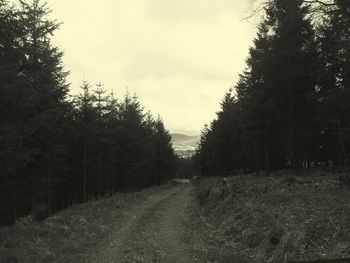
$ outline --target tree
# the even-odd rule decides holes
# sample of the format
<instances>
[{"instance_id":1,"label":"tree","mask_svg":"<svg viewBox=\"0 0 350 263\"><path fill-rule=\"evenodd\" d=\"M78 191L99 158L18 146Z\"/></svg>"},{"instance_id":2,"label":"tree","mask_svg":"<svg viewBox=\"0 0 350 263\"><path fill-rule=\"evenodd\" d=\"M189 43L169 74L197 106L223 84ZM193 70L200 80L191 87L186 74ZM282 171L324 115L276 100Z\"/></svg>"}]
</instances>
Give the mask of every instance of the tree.
<instances>
[{"instance_id":1,"label":"tree","mask_svg":"<svg viewBox=\"0 0 350 263\"><path fill-rule=\"evenodd\" d=\"M221 104L221 110L217 113L217 117L210 125L205 127L202 133L197 153L196 160L200 162L202 169L202 173L208 175L215 175L217 174L228 175L232 173L236 170L243 167L241 152L241 142L242 138L240 106L231 89L225 96Z\"/></svg>"},{"instance_id":2,"label":"tree","mask_svg":"<svg viewBox=\"0 0 350 263\"><path fill-rule=\"evenodd\" d=\"M273 30L274 34L272 41L274 55L271 58L271 69L269 78L276 104L281 114L278 123L286 127L285 133L287 141L286 150L290 161L295 172L299 170L301 161L308 158L307 153L308 150L303 147L308 138L312 136L313 132L313 119L315 112L315 88L317 80L314 75L317 65L318 57L314 35L310 19L307 18L308 12L308 7L302 5L302 1L297 1L275 0L271 4L267 11L269 27Z\"/></svg>"},{"instance_id":3,"label":"tree","mask_svg":"<svg viewBox=\"0 0 350 263\"><path fill-rule=\"evenodd\" d=\"M325 151L329 154L323 158L332 159L347 165L348 163L349 141L346 140L349 134L350 128L350 113L349 109L350 89L350 53L349 49L350 37L350 4L348 1L338 0L334 2L334 7L328 12L325 20L320 29L320 42L321 58L323 65L322 71L320 72L319 93L320 108L319 113L319 118L322 126L325 139Z\"/></svg>"},{"instance_id":4,"label":"tree","mask_svg":"<svg viewBox=\"0 0 350 263\"><path fill-rule=\"evenodd\" d=\"M82 177L82 183L81 187L82 191L82 201L84 202L87 200L88 196L91 191L90 188L94 183L90 180L91 176L90 168L92 167L92 160L97 139L97 124L99 117L99 113L97 109L94 105L96 97L90 92L90 86L88 82L84 81L81 87L82 91L79 95L75 97L74 104L76 110L74 120L75 118L75 124L76 134L75 143L79 158L77 160L78 163L81 163L80 170ZM76 152L72 154L76 156Z\"/></svg>"},{"instance_id":5,"label":"tree","mask_svg":"<svg viewBox=\"0 0 350 263\"><path fill-rule=\"evenodd\" d=\"M263 21L259 27L257 36L254 40L254 47L250 48L250 54L247 60L247 70L240 76L240 80L236 86L237 95L242 108L242 128L244 131L244 140L243 145L250 145L250 147L243 148L243 152L244 160L251 160L250 166L255 168L259 175L259 168L264 168L268 175L270 168L271 162L275 164L280 162L280 156L283 155L283 147L280 147L280 132L282 127L275 122L279 119L278 110L274 96L272 96L272 90L269 82L270 58L273 53L272 36L269 32L267 21Z\"/></svg>"},{"instance_id":6,"label":"tree","mask_svg":"<svg viewBox=\"0 0 350 263\"><path fill-rule=\"evenodd\" d=\"M8 223L20 216L32 213L35 219L43 219L53 211L64 208L78 201L86 201L90 198L100 197L106 193L111 194L118 190L135 189L161 183L172 171L174 155L170 140L170 136L160 119L155 120L150 113L146 114L136 96L126 95L121 102L117 101L113 94L107 97L100 83L93 92L86 80L82 86L82 92L70 101L68 94L67 74L62 63L62 52L56 47L52 45L51 38L60 25L49 17L50 10L41 0L25 1L19 0L17 5L4 0L0 0L0 219L0 223Z\"/></svg>"},{"instance_id":7,"label":"tree","mask_svg":"<svg viewBox=\"0 0 350 263\"><path fill-rule=\"evenodd\" d=\"M317 106L316 88L319 65L317 46L315 39L314 30L308 17L310 10L302 1L272 0L265 7L266 17L259 27L259 31L247 60L247 67L236 86L237 98L231 98L228 94L224 100L217 118L203 134L199 150L199 159L205 169L210 173L216 172L225 174L239 170L255 170L259 173L259 169L263 167L268 172L270 168L286 167L289 162L297 174L302 162L307 163L312 158L310 154L319 145L311 139L319 135L319 128L314 120Z\"/></svg>"},{"instance_id":8,"label":"tree","mask_svg":"<svg viewBox=\"0 0 350 263\"><path fill-rule=\"evenodd\" d=\"M171 140L171 136L167 130L165 129L164 124L160 117L158 115L158 119L153 123L154 129L154 141L156 153L155 162L154 166L155 166L154 172L156 177L157 184L160 185L166 181L171 175L174 171L175 158L174 151Z\"/></svg>"},{"instance_id":9,"label":"tree","mask_svg":"<svg viewBox=\"0 0 350 263\"><path fill-rule=\"evenodd\" d=\"M60 148L56 143L58 130L63 120L67 105L66 103L67 87L65 80L67 73L63 71L62 60L62 53L56 48L52 46L50 38L59 25L47 17L49 12L46 5L37 0L30 3L21 0L19 9L9 5L5 0L1 2L1 46L1 63L5 63L1 70L1 128L2 138L0 143L4 143L2 155L5 173L18 180L18 185L26 181L28 186L25 195L31 196L28 200L32 206L39 202L46 203L48 213L50 212L52 195L51 187L54 182L52 178L57 171Z\"/></svg>"},{"instance_id":10,"label":"tree","mask_svg":"<svg viewBox=\"0 0 350 263\"><path fill-rule=\"evenodd\" d=\"M0 172L2 177L11 176L15 176L19 170L31 162L35 154L35 150L27 148L24 144L24 140L32 131L29 129L24 129L28 122L27 118L28 112L32 112L32 104L27 102L26 98L31 97L31 92L27 87L27 79L21 67L24 61L25 57L20 39L22 37L23 31L20 21L20 12L17 10L6 1L1 1L0 4L0 126Z\"/></svg>"}]
</instances>

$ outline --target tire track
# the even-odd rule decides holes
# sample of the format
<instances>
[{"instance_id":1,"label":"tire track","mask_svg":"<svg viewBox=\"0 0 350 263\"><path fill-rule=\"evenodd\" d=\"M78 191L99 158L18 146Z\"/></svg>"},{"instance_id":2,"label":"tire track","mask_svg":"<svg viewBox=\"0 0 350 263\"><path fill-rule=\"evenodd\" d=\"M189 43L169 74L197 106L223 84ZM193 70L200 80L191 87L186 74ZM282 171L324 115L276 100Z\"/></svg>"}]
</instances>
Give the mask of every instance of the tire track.
<instances>
[{"instance_id":1,"label":"tire track","mask_svg":"<svg viewBox=\"0 0 350 263\"><path fill-rule=\"evenodd\" d=\"M183 241L183 236L186 230L184 223L186 217L185 208L189 199L189 194L192 186L188 185L178 185L160 196L158 196L147 202L133 208L128 219L121 229L116 230L111 236L109 240L99 247L97 254L92 257L90 262L110 263L119 262L191 262L190 254L188 246Z\"/></svg>"}]
</instances>

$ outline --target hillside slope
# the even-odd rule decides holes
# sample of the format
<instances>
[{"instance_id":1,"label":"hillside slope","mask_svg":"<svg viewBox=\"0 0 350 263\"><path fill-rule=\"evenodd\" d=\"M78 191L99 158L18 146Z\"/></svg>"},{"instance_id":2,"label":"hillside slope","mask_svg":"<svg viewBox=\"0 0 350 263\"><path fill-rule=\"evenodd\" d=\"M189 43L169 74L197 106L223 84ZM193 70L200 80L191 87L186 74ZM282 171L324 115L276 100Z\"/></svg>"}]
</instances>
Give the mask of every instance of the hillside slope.
<instances>
[{"instance_id":1,"label":"hillside slope","mask_svg":"<svg viewBox=\"0 0 350 263\"><path fill-rule=\"evenodd\" d=\"M350 258L350 191L349 187L339 182L338 175L320 172L315 176L292 177L289 172L283 172L270 177L241 176L226 178L210 178L202 179L197 182L196 187L202 206L203 212L208 223L212 226L211 239L222 246L223 250L237 250L242 251L256 262L273 262L278 263L285 262L327 258Z\"/></svg>"},{"instance_id":2,"label":"hillside slope","mask_svg":"<svg viewBox=\"0 0 350 263\"><path fill-rule=\"evenodd\" d=\"M198 145L198 144L200 137L198 136L191 136L183 134L175 133L170 135L172 136L172 139L173 145L175 149L175 150L180 151L186 151L186 150L190 151L194 151Z\"/></svg>"}]
</instances>

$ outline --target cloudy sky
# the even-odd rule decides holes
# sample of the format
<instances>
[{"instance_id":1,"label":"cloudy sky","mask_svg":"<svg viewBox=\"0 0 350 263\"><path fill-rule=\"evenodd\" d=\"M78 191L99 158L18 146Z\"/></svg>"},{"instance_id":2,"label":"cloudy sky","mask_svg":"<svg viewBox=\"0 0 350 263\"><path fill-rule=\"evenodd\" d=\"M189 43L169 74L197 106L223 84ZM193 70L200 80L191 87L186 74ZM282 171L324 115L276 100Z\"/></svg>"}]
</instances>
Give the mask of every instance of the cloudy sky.
<instances>
[{"instance_id":1,"label":"cloudy sky","mask_svg":"<svg viewBox=\"0 0 350 263\"><path fill-rule=\"evenodd\" d=\"M71 70L70 79L72 93L77 93L84 77L92 84L102 82L106 90L112 90L121 96L127 89L131 92L135 92L147 110L160 115L171 132L185 132L191 134L199 134L205 123L209 123L214 118L224 94L237 80L238 75L244 68L248 50L256 31L256 24L242 19L249 14L252 0L101 0L97 1L77 0L47 0L53 12L53 16L64 23L56 34L53 41L65 52L64 61L67 70Z\"/></svg>"}]
</instances>

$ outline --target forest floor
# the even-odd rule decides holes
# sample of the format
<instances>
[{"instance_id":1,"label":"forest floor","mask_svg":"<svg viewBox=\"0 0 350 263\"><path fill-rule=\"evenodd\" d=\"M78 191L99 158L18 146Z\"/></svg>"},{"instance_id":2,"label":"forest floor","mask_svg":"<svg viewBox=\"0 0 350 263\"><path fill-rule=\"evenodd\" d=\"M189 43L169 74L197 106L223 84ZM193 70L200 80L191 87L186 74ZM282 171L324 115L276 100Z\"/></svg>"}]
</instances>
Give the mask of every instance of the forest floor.
<instances>
[{"instance_id":1,"label":"forest floor","mask_svg":"<svg viewBox=\"0 0 350 263\"><path fill-rule=\"evenodd\" d=\"M123 194L118 194L112 197L72 207L38 223L28 222L23 218L15 226L0 228L0 263L12 263L23 262L27 263L54 262L70 263L89 262L95 263L132 262L177 262L181 263L194 262L222 262L220 249L208 243L208 227L200 213L200 208L198 200L192 185L188 182L155 187L135 193ZM238 260L232 262L243 263L245 259L235 258Z\"/></svg>"},{"instance_id":2,"label":"forest floor","mask_svg":"<svg viewBox=\"0 0 350 263\"><path fill-rule=\"evenodd\" d=\"M211 226L210 239L224 250L231 251L240 251L250 258L251 262L271 262L275 263L314 260L322 260L348 258L350 263L350 200L349 175L319 170L303 171L303 176L295 176L289 171L275 171L268 177L257 177L253 175L246 175L223 178L207 178L198 180L195 188L202 204L202 213L207 223Z\"/></svg>"},{"instance_id":3,"label":"forest floor","mask_svg":"<svg viewBox=\"0 0 350 263\"><path fill-rule=\"evenodd\" d=\"M118 194L112 197L75 206L60 212L42 222L34 223L24 218L18 221L16 225L0 229L0 263L29 263L54 262L75 263L152 262L177 263L206 262L211 263L286 262L301 260L350 257L350 192L349 187L339 182L337 175L325 173L296 177L285 172L281 174L274 174L270 177L238 176L227 178L205 178L189 183L168 184L164 186L150 188L136 193Z\"/></svg>"}]
</instances>

